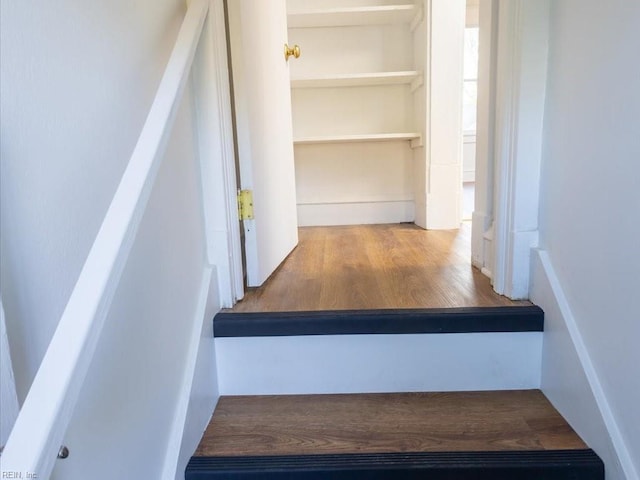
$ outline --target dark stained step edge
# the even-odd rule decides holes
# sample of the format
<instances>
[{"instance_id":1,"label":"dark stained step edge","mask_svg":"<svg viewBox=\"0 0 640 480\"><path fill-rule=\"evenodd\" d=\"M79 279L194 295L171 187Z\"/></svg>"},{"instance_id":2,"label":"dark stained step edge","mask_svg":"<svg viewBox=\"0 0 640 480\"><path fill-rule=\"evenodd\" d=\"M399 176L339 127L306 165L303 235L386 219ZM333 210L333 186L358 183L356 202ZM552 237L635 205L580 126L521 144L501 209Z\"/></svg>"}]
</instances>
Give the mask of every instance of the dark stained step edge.
<instances>
[{"instance_id":1,"label":"dark stained step edge","mask_svg":"<svg viewBox=\"0 0 640 480\"><path fill-rule=\"evenodd\" d=\"M296 336L304 335L401 334L466 333L501 332L543 332L544 316L543 310L536 306L480 307L429 309L410 309L327 311L295 312L268 312L242 313L220 312L214 318L214 337L222 337Z\"/></svg>"},{"instance_id":2,"label":"dark stained step edge","mask_svg":"<svg viewBox=\"0 0 640 480\"><path fill-rule=\"evenodd\" d=\"M358 479L377 480L387 479L412 480L424 479L439 480L604 480L604 465L600 458L590 449L586 450L540 451L473 452L320 455L290 456L232 457L193 457L186 468L186 480L212 480L217 479L240 480L291 480L295 479L316 480L354 480Z\"/></svg>"}]
</instances>

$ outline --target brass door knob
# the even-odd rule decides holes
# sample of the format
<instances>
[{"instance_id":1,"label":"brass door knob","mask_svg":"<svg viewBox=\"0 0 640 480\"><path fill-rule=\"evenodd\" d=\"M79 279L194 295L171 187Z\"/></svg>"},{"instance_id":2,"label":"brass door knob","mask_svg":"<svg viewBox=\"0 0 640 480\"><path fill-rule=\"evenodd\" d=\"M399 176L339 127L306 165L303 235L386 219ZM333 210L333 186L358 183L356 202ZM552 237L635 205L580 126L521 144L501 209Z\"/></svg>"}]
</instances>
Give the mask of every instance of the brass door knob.
<instances>
[{"instance_id":1,"label":"brass door knob","mask_svg":"<svg viewBox=\"0 0 640 480\"><path fill-rule=\"evenodd\" d=\"M300 47L297 45L292 46L294 47L289 47L287 43L284 46L284 51L285 59L287 62L292 55L296 59L300 57L301 53Z\"/></svg>"}]
</instances>

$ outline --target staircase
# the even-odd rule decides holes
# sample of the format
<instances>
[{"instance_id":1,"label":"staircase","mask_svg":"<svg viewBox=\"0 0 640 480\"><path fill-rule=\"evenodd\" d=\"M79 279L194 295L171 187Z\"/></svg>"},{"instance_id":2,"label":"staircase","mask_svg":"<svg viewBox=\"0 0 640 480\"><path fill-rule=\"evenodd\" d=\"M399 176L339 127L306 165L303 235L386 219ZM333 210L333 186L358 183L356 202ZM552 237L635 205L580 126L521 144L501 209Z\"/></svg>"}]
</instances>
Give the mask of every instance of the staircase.
<instances>
[{"instance_id":1,"label":"staircase","mask_svg":"<svg viewBox=\"0 0 640 480\"><path fill-rule=\"evenodd\" d=\"M539 390L541 339L543 312L536 306L514 307L326 312L219 313L213 321L221 398L209 426L186 471L186 480L223 479L460 479L604 480L604 466L595 453L586 446Z\"/></svg>"}]
</instances>

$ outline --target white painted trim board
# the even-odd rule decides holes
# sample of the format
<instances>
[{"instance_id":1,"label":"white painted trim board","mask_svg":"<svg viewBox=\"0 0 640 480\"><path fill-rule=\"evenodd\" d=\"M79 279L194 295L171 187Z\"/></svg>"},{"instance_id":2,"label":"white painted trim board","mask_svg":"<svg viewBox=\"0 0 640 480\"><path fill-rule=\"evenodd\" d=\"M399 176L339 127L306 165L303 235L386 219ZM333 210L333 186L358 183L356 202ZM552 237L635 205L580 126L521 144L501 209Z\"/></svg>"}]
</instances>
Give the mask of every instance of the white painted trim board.
<instances>
[{"instance_id":1,"label":"white painted trim board","mask_svg":"<svg viewBox=\"0 0 640 480\"><path fill-rule=\"evenodd\" d=\"M196 113L204 221L207 234L207 256L209 264L217 267L220 298L223 307L231 307L244 296L242 261L237 203L237 189L229 77L225 20L223 0L207 0L211 5L194 63L192 77L195 92L194 109Z\"/></svg>"},{"instance_id":2,"label":"white painted trim board","mask_svg":"<svg viewBox=\"0 0 640 480\"><path fill-rule=\"evenodd\" d=\"M531 2L524 0L515 0L500 4L498 25L497 70L495 149L495 166L494 229L492 278L495 291L514 299L524 299L529 297L530 250L538 245L538 218L541 162L543 137L543 122L546 91L550 5L550 0Z\"/></svg>"},{"instance_id":3,"label":"white painted trim board","mask_svg":"<svg viewBox=\"0 0 640 480\"><path fill-rule=\"evenodd\" d=\"M196 310L191 323L191 330L187 355L182 382L180 388L178 402L175 409L162 470L162 480L175 480L180 473L179 464L182 443L193 439L203 432L206 425L203 426L201 432L185 431L190 401L194 385L194 380L203 331L207 328L214 313L210 308L211 286L218 287L212 281L215 274L215 268L206 266L202 274L200 290ZM217 399L217 387L213 378L209 387L212 391L211 397ZM215 401L211 410L211 415L215 406ZM213 337L212 328L209 335ZM213 357L208 361L214 361Z\"/></svg>"},{"instance_id":4,"label":"white painted trim board","mask_svg":"<svg viewBox=\"0 0 640 480\"><path fill-rule=\"evenodd\" d=\"M498 0L484 0L480 5L480 39L478 85L478 99L476 145L475 201L472 224L472 263L485 274L491 270L493 263L492 255L493 249L492 241L487 240L485 234L490 230L493 218L494 172L495 117L497 50L498 30L497 26L498 14Z\"/></svg>"},{"instance_id":5,"label":"white painted trim board","mask_svg":"<svg viewBox=\"0 0 640 480\"><path fill-rule=\"evenodd\" d=\"M220 395L310 394L487 390L536 389L540 387L542 332L521 333L358 335L215 338Z\"/></svg>"},{"instance_id":6,"label":"white painted trim board","mask_svg":"<svg viewBox=\"0 0 640 480\"><path fill-rule=\"evenodd\" d=\"M545 324L542 377L542 390L578 433L605 461L607 468L607 479L624 480L639 480L632 458L623 438L602 385L566 296L553 267L550 257L546 251L534 249L532 253L532 301L545 309ZM569 371L567 366L573 366L581 371ZM564 371L558 372L561 367ZM584 380L579 379L584 375Z\"/></svg>"},{"instance_id":7,"label":"white painted trim board","mask_svg":"<svg viewBox=\"0 0 640 480\"><path fill-rule=\"evenodd\" d=\"M413 200L401 200L397 201L355 202L320 203L314 204L297 204L299 227L312 226L327 226L373 224L384 224L408 222L413 222L415 218L415 205Z\"/></svg>"}]
</instances>

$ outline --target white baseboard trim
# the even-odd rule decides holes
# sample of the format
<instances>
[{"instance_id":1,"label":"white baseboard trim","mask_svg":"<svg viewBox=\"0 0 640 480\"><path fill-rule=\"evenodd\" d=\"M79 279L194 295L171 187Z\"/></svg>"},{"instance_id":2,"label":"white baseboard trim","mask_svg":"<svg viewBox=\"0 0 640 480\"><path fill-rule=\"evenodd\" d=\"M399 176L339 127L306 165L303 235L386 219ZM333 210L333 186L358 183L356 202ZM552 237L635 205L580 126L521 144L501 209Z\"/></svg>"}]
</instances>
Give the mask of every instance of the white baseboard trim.
<instances>
[{"instance_id":1,"label":"white baseboard trim","mask_svg":"<svg viewBox=\"0 0 640 480\"><path fill-rule=\"evenodd\" d=\"M509 254L510 261L507 267L507 273L504 294L511 299L528 299L530 290L530 275L531 255L532 249L538 246L539 236L538 230L533 230L529 231L515 231L510 233L512 239L511 244L512 250Z\"/></svg>"},{"instance_id":2,"label":"white baseboard trim","mask_svg":"<svg viewBox=\"0 0 640 480\"><path fill-rule=\"evenodd\" d=\"M487 261L487 250L485 234L490 227L491 223L491 217L484 212L478 211L474 211L472 215L472 265L479 269L485 269L489 270L489 264Z\"/></svg>"},{"instance_id":3,"label":"white baseboard trim","mask_svg":"<svg viewBox=\"0 0 640 480\"><path fill-rule=\"evenodd\" d=\"M481 269L481 273L486 276L486 277L490 279L492 278L492 274L491 270L488 269L484 267L482 268Z\"/></svg>"},{"instance_id":4,"label":"white baseboard trim","mask_svg":"<svg viewBox=\"0 0 640 480\"><path fill-rule=\"evenodd\" d=\"M216 338L216 348L220 394L227 395L362 393L536 389L540 386L542 332L519 333L417 334L382 335L348 335L269 337Z\"/></svg>"},{"instance_id":5,"label":"white baseboard trim","mask_svg":"<svg viewBox=\"0 0 640 480\"><path fill-rule=\"evenodd\" d=\"M542 390L573 427L594 450L598 453L605 463L607 472L607 480L640 480L629 450L626 445L584 341L579 328L547 252L533 249L532 254L532 271L531 300L545 310L545 325L542 374Z\"/></svg>"},{"instance_id":6,"label":"white baseboard trim","mask_svg":"<svg viewBox=\"0 0 640 480\"><path fill-rule=\"evenodd\" d=\"M476 176L476 171L474 170L467 170L463 171L463 183L470 183L475 182Z\"/></svg>"},{"instance_id":7,"label":"white baseboard trim","mask_svg":"<svg viewBox=\"0 0 640 480\"><path fill-rule=\"evenodd\" d=\"M215 267L206 266L203 272L198 300L191 328L188 356L185 360L184 373L177 406L173 415L173 420L162 471L162 480L184 480L184 470L189 459L195 450L212 414L218 399L212 319L219 307L218 290Z\"/></svg>"},{"instance_id":8,"label":"white baseboard trim","mask_svg":"<svg viewBox=\"0 0 640 480\"><path fill-rule=\"evenodd\" d=\"M298 226L305 226L357 225L362 224L383 224L407 222L412 222L415 218L415 206L413 201L399 200L401 201L389 201L337 203L298 204Z\"/></svg>"}]
</instances>

